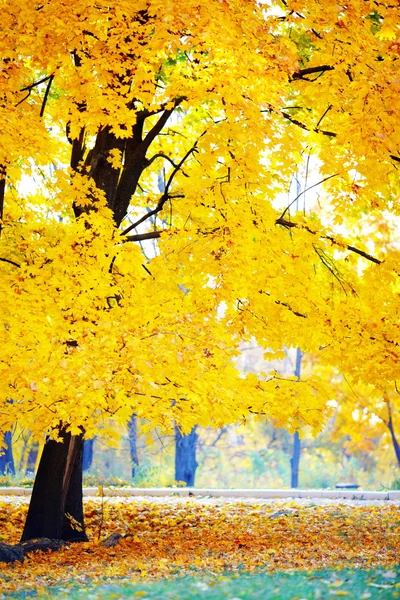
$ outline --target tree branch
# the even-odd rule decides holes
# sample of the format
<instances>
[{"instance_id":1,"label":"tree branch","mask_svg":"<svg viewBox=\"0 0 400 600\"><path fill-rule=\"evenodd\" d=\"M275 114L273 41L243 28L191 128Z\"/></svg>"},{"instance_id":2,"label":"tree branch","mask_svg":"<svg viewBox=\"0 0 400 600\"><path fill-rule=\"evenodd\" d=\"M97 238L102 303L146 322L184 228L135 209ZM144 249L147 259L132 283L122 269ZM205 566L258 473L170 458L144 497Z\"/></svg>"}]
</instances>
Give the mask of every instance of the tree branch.
<instances>
[{"instance_id":1,"label":"tree branch","mask_svg":"<svg viewBox=\"0 0 400 600\"><path fill-rule=\"evenodd\" d=\"M301 69L292 74L289 81L300 80L302 79L308 81L314 81L307 78L305 76L310 74L319 73L321 74L325 72L334 70L335 67L331 65L321 65L323 66L312 67L304 68L306 69Z\"/></svg>"},{"instance_id":2,"label":"tree branch","mask_svg":"<svg viewBox=\"0 0 400 600\"><path fill-rule=\"evenodd\" d=\"M161 131L165 125L167 121L175 109L182 103L185 98L183 97L177 97L174 102L172 108L165 109L161 116L156 123L150 130L145 137L143 141L147 149L151 144L155 138ZM142 111L138 114L138 118L144 117L145 119L153 114L157 114L160 110L155 113L150 113L146 114L146 111Z\"/></svg>"},{"instance_id":3,"label":"tree branch","mask_svg":"<svg viewBox=\"0 0 400 600\"><path fill-rule=\"evenodd\" d=\"M317 127L311 130L303 123L292 117L286 113L285 114L282 110L281 112L282 116L294 124L303 129L307 131L313 131L317 133L320 133L329 137L337 137L337 133L332 132L330 131L322 130ZM322 120L320 119L319 123Z\"/></svg>"},{"instance_id":4,"label":"tree branch","mask_svg":"<svg viewBox=\"0 0 400 600\"><path fill-rule=\"evenodd\" d=\"M16 267L21 268L21 265L9 259L3 258L0 257L0 261L8 263Z\"/></svg>"},{"instance_id":5,"label":"tree branch","mask_svg":"<svg viewBox=\"0 0 400 600\"><path fill-rule=\"evenodd\" d=\"M282 110L281 111L282 116L297 126L307 131L313 131L329 137L337 137L337 133L325 130L319 129L318 125L319 125L321 121L331 107L330 105L318 122L317 127L312 130L303 123L293 118ZM393 161L400 162L400 157L392 154L389 155ZM286 107L289 108L296 108L294 107Z\"/></svg>"},{"instance_id":6,"label":"tree branch","mask_svg":"<svg viewBox=\"0 0 400 600\"><path fill-rule=\"evenodd\" d=\"M33 89L46 82L49 82L46 91L44 99L42 105L40 116L43 116L44 109L50 89L51 84L54 78L54 74L49 75L51 76L47 76L38 81L31 84L20 89L21 92L26 91L29 93L15 105L18 106L23 102L29 98Z\"/></svg>"},{"instance_id":7,"label":"tree branch","mask_svg":"<svg viewBox=\"0 0 400 600\"><path fill-rule=\"evenodd\" d=\"M378 259L367 253L351 245L344 245L336 240L332 236L324 235L320 234L319 232L315 231L308 227L302 227L310 233L317 236L321 239L327 239L333 244L346 249L357 254L362 257L376 264L380 264L384 261ZM286 228L296 228L300 226L296 223L291 221L289 221L281 217L275 221L275 225L280 225Z\"/></svg>"},{"instance_id":8,"label":"tree branch","mask_svg":"<svg viewBox=\"0 0 400 600\"><path fill-rule=\"evenodd\" d=\"M128 242L129 241L137 241L137 242L146 240L155 239L161 237L162 231L154 231L150 232L128 236L127 235L124 241Z\"/></svg>"},{"instance_id":9,"label":"tree branch","mask_svg":"<svg viewBox=\"0 0 400 600\"><path fill-rule=\"evenodd\" d=\"M40 113L40 117L43 117L50 90L52 83L54 79L54 74L53 74L51 75L50 75L46 89L46 91L43 99L41 108Z\"/></svg>"},{"instance_id":10,"label":"tree branch","mask_svg":"<svg viewBox=\"0 0 400 600\"><path fill-rule=\"evenodd\" d=\"M154 155L149 159L147 161L144 168L146 168L150 166L157 158L163 158L166 160L175 168L177 167L176 163L167 155L163 153L158 153ZM189 176L182 171L182 172L185 177Z\"/></svg>"},{"instance_id":11,"label":"tree branch","mask_svg":"<svg viewBox=\"0 0 400 600\"><path fill-rule=\"evenodd\" d=\"M163 208L166 202L172 197L169 193L169 190L172 183L176 174L180 171L183 165L190 155L196 152L198 143L201 138L206 132L205 130L199 137L193 145L186 153L179 163L175 165L175 166L168 180L163 193L154 209L148 212L122 232L122 235L125 235L142 223L160 212ZM183 197L181 195L177 195L173 197Z\"/></svg>"},{"instance_id":12,"label":"tree branch","mask_svg":"<svg viewBox=\"0 0 400 600\"><path fill-rule=\"evenodd\" d=\"M320 118L316 126L316 129L317 131L320 124L326 115L332 107L332 106L330 103L327 108L324 112L322 116Z\"/></svg>"}]
</instances>

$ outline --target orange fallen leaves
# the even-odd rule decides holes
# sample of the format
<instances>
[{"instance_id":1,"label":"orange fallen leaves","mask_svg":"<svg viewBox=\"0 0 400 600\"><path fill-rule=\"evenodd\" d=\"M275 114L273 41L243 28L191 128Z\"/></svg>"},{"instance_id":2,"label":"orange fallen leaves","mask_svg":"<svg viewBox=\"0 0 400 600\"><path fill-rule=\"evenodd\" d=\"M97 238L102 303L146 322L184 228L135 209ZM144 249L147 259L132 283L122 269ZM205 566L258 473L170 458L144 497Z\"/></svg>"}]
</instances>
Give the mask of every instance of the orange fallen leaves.
<instances>
[{"instance_id":1,"label":"orange fallen leaves","mask_svg":"<svg viewBox=\"0 0 400 600\"><path fill-rule=\"evenodd\" d=\"M313 569L343 567L364 568L397 565L400 549L400 508L395 505L363 506L335 505L298 505L294 503L276 504L257 502L230 502L189 498L158 501L121 499L101 501L92 499L85 503L88 535L92 541L80 544L71 544L59 552L47 554L39 552L29 556L24 564L2 565L0 580L11 590L28 584L39 585L90 579L95 582L115 578L162 578L199 572L216 573L241 570L249 572L289 569ZM27 508L26 503L18 505L0 502L0 540L9 543L18 541ZM101 547L98 537L100 525L102 539L116 531L128 534L114 548Z\"/></svg>"}]
</instances>

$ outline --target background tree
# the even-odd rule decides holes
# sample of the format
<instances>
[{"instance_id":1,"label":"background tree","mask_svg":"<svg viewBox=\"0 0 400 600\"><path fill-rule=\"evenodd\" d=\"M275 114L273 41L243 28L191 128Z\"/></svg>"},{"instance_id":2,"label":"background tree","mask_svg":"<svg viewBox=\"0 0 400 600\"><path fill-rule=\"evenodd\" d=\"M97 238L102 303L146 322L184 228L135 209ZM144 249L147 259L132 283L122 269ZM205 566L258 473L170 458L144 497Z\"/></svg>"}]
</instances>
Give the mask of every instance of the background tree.
<instances>
[{"instance_id":1,"label":"background tree","mask_svg":"<svg viewBox=\"0 0 400 600\"><path fill-rule=\"evenodd\" d=\"M301 442L300 438L299 431L295 431L293 435L293 451L292 456L290 460L291 468L291 487L295 488L299 487L299 469L301 449ZM301 375L301 364L302 356L301 351L298 347L296 350L296 363L294 375L297 377L298 381L300 381Z\"/></svg>"},{"instance_id":2,"label":"background tree","mask_svg":"<svg viewBox=\"0 0 400 600\"><path fill-rule=\"evenodd\" d=\"M135 415L132 415L128 423L128 433L130 454L131 466L131 471L132 477L135 477L136 472L139 465L139 459L137 445L137 440L138 436L137 431L137 419Z\"/></svg>"},{"instance_id":3,"label":"background tree","mask_svg":"<svg viewBox=\"0 0 400 600\"><path fill-rule=\"evenodd\" d=\"M198 464L196 460L196 450L198 435L196 431L197 426L193 427L191 431L186 435L182 435L179 427L175 426L175 480L179 482L183 482L188 486L195 486L195 475Z\"/></svg>"},{"instance_id":4,"label":"background tree","mask_svg":"<svg viewBox=\"0 0 400 600\"><path fill-rule=\"evenodd\" d=\"M15 468L13 455L12 448L12 436L11 432L7 431L4 435L4 446L0 450L0 474L5 475L15 475Z\"/></svg>"}]
</instances>

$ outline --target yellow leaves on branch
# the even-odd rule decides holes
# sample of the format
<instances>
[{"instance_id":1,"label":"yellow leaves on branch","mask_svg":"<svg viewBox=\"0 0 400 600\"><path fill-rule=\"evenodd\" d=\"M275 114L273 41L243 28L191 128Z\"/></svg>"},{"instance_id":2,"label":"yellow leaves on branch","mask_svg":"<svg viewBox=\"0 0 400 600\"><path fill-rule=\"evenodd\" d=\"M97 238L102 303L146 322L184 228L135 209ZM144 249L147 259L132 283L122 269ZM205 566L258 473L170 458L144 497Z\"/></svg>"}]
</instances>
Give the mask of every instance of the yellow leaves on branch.
<instances>
[{"instance_id":1,"label":"yellow leaves on branch","mask_svg":"<svg viewBox=\"0 0 400 600\"><path fill-rule=\"evenodd\" d=\"M0 246L2 310L0 380L2 399L0 430L11 429L16 419L39 436L64 421L75 433L82 426L90 433L111 431L113 420L125 424L132 413L148 419L151 425L170 429L175 421L187 432L195 424L220 426L253 413L293 429L306 422L316 431L325 419L324 406L333 393L319 377L300 382L276 377L241 377L233 365L243 341L253 340L274 355L285 347L298 347L361 382L392 389L398 373L399 316L398 246L395 232L390 240L386 229L396 232L398 214L400 142L397 118L400 110L397 7L365 2L337 3L297 0L267 5L248 1L188 0L176 2L56 1L37 7L21 0L0 5L1 38L0 173L6 177ZM306 180L296 200L305 199L309 189L318 189L319 207L305 201L302 214L285 195L303 166ZM318 181L309 165L317 163Z\"/></svg>"}]
</instances>

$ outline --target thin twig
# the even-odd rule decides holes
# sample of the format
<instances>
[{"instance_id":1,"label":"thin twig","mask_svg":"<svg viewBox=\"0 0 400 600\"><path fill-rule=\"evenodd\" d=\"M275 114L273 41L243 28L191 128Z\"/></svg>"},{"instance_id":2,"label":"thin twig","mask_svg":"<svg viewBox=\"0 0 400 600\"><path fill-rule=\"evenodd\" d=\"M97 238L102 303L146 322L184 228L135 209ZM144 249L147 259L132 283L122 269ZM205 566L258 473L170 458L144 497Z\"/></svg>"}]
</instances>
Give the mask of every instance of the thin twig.
<instances>
[{"instance_id":1,"label":"thin twig","mask_svg":"<svg viewBox=\"0 0 400 600\"><path fill-rule=\"evenodd\" d=\"M316 126L316 129L317 131L320 124L326 115L332 107L331 103L327 108L323 114L320 118Z\"/></svg>"},{"instance_id":2,"label":"thin twig","mask_svg":"<svg viewBox=\"0 0 400 600\"><path fill-rule=\"evenodd\" d=\"M8 263L19 268L21 268L21 265L9 259L4 258L0 258L0 261Z\"/></svg>"},{"instance_id":3,"label":"thin twig","mask_svg":"<svg viewBox=\"0 0 400 600\"><path fill-rule=\"evenodd\" d=\"M331 175L323 179L317 183L305 189L297 195L295 199L287 206L281 215L280 218L281 220L285 215L286 213L295 202L304 194L308 191L334 177L339 175L339 173L338 173Z\"/></svg>"}]
</instances>

